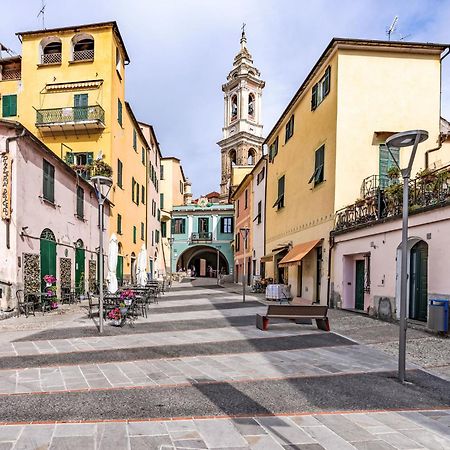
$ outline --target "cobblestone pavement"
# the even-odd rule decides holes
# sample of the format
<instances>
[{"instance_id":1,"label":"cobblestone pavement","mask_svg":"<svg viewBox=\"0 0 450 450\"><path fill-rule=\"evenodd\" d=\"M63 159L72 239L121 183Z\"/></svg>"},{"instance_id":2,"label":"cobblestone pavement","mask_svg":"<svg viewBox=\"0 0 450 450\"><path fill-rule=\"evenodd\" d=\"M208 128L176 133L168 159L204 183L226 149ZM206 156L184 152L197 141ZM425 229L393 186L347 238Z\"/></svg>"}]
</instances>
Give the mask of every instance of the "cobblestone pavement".
<instances>
[{"instance_id":1,"label":"cobblestone pavement","mask_svg":"<svg viewBox=\"0 0 450 450\"><path fill-rule=\"evenodd\" d=\"M83 305L72 306L56 314L4 320L0 327L0 449L123 449L341 449L450 448L450 383L421 370L420 365L408 364L408 384L402 385L395 380L396 358L388 354L396 326L335 311L330 312L332 333L320 332L315 326L273 321L267 332L255 328L255 313L266 310L251 294L244 305L232 289L178 284L150 307L148 317L139 319L134 327L117 328L107 325L103 336L99 337L95 323L88 319ZM424 340L419 332L417 342ZM382 329L386 340L379 335Z\"/></svg>"}]
</instances>

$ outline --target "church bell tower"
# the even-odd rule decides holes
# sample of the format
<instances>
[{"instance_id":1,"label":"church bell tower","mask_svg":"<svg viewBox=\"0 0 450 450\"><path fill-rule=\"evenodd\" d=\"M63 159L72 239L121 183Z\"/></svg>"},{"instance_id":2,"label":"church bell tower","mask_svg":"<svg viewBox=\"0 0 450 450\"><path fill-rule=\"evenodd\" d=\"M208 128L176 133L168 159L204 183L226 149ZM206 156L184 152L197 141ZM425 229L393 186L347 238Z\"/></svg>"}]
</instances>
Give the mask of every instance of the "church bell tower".
<instances>
[{"instance_id":1,"label":"church bell tower","mask_svg":"<svg viewBox=\"0 0 450 450\"><path fill-rule=\"evenodd\" d=\"M252 166L262 157L263 129L261 122L261 103L262 91L265 85L264 81L260 79L260 73L253 63L252 57L247 48L247 41L245 33L245 25L243 25L239 53L235 56L232 69L227 78L227 82L221 86L224 94L224 116L223 139L218 142L221 152L221 171L220 198L222 202L227 202L230 188L230 183L233 167Z\"/></svg>"}]
</instances>

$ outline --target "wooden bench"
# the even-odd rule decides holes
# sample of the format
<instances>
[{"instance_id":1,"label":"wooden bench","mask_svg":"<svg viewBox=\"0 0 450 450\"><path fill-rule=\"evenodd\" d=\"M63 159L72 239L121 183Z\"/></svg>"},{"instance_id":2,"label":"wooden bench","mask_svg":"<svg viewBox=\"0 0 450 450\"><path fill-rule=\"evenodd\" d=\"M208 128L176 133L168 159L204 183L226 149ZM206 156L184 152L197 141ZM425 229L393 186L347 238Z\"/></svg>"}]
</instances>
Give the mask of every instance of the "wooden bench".
<instances>
[{"instance_id":1,"label":"wooden bench","mask_svg":"<svg viewBox=\"0 0 450 450\"><path fill-rule=\"evenodd\" d=\"M299 321L306 319L315 319L318 328L324 331L330 331L329 321L327 315L328 307L319 305L269 305L266 314L263 316L259 314L256 315L256 327L259 329L264 331L268 329L269 321L270 318L278 318Z\"/></svg>"}]
</instances>

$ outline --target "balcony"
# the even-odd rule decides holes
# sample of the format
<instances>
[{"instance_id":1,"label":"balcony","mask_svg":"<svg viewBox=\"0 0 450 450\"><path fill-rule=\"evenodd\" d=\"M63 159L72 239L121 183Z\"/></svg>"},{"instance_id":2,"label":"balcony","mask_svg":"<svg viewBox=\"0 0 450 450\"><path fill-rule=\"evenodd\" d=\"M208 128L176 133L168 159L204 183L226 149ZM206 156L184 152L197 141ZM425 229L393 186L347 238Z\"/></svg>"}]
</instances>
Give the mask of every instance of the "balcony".
<instances>
[{"instance_id":1,"label":"balcony","mask_svg":"<svg viewBox=\"0 0 450 450\"><path fill-rule=\"evenodd\" d=\"M21 78L21 69L19 68L17 69L4 69L0 76L0 81L20 80Z\"/></svg>"},{"instance_id":2,"label":"balcony","mask_svg":"<svg viewBox=\"0 0 450 450\"><path fill-rule=\"evenodd\" d=\"M208 242L212 242L212 232L197 232L191 234L190 243L198 243L203 242L201 243Z\"/></svg>"},{"instance_id":3,"label":"balcony","mask_svg":"<svg viewBox=\"0 0 450 450\"><path fill-rule=\"evenodd\" d=\"M85 50L74 50L73 53L73 60L70 62L89 61L93 61L94 59L94 49L87 49Z\"/></svg>"},{"instance_id":4,"label":"balcony","mask_svg":"<svg viewBox=\"0 0 450 450\"><path fill-rule=\"evenodd\" d=\"M44 65L61 64L62 60L62 53L58 52L56 53L52 53L42 54L41 57L41 64Z\"/></svg>"},{"instance_id":5,"label":"balcony","mask_svg":"<svg viewBox=\"0 0 450 450\"><path fill-rule=\"evenodd\" d=\"M36 111L36 127L46 130L55 131L99 130L105 128L104 118L105 114L103 108L99 105L93 105L95 106L72 107L41 109Z\"/></svg>"},{"instance_id":6,"label":"balcony","mask_svg":"<svg viewBox=\"0 0 450 450\"><path fill-rule=\"evenodd\" d=\"M367 188L367 181L370 177L364 180L361 190L362 197L352 204L336 212L334 232L349 230L367 224L372 224L379 220L390 218L398 218L402 215L403 185L400 179L395 179L388 182L381 180L378 185ZM415 179L410 180L409 189L409 209L411 213L419 212L450 204L450 165L433 171L425 170L418 174Z\"/></svg>"}]
</instances>

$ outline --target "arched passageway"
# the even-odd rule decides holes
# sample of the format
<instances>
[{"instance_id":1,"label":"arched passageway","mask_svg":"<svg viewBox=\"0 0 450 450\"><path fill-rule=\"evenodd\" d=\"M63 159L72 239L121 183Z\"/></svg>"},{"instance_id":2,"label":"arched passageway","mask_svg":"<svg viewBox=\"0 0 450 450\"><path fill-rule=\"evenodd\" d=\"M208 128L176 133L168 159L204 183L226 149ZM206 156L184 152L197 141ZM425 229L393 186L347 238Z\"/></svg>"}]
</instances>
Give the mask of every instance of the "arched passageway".
<instances>
[{"instance_id":1,"label":"arched passageway","mask_svg":"<svg viewBox=\"0 0 450 450\"><path fill-rule=\"evenodd\" d=\"M176 269L178 271L191 270L195 276L206 277L217 277L217 266L221 274L229 274L229 265L227 260L221 251L213 247L205 245L196 245L187 249L178 257Z\"/></svg>"}]
</instances>

